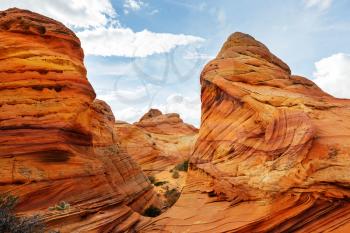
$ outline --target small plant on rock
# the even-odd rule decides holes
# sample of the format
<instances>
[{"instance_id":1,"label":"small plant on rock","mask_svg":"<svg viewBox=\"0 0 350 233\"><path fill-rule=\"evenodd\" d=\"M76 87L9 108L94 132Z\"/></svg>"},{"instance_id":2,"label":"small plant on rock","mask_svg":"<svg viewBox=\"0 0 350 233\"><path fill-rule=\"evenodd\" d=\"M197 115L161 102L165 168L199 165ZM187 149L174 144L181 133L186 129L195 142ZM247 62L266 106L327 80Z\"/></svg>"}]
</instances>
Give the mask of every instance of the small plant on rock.
<instances>
[{"instance_id":1,"label":"small plant on rock","mask_svg":"<svg viewBox=\"0 0 350 233\"><path fill-rule=\"evenodd\" d=\"M153 185L156 181L156 178L153 176L148 176L148 178Z\"/></svg>"},{"instance_id":2,"label":"small plant on rock","mask_svg":"<svg viewBox=\"0 0 350 233\"><path fill-rule=\"evenodd\" d=\"M169 207L173 205L177 201L180 196L181 193L176 189L174 188L170 190L168 190L165 192L165 196L167 200L167 204Z\"/></svg>"},{"instance_id":3,"label":"small plant on rock","mask_svg":"<svg viewBox=\"0 0 350 233\"><path fill-rule=\"evenodd\" d=\"M55 210L62 211L66 210L70 208L70 204L64 201L62 201L58 204L57 204L53 207L49 207L49 210Z\"/></svg>"},{"instance_id":4,"label":"small plant on rock","mask_svg":"<svg viewBox=\"0 0 350 233\"><path fill-rule=\"evenodd\" d=\"M172 178L177 179L180 177L179 172L175 170L174 172L173 170L172 177Z\"/></svg>"},{"instance_id":5,"label":"small plant on rock","mask_svg":"<svg viewBox=\"0 0 350 233\"><path fill-rule=\"evenodd\" d=\"M188 168L188 165L189 161L187 160L183 161L185 162L176 165L174 169L180 171L182 171L187 172Z\"/></svg>"},{"instance_id":6,"label":"small plant on rock","mask_svg":"<svg viewBox=\"0 0 350 233\"><path fill-rule=\"evenodd\" d=\"M144 216L153 217L155 217L161 214L161 210L158 208L152 205L146 209L144 213Z\"/></svg>"},{"instance_id":7,"label":"small plant on rock","mask_svg":"<svg viewBox=\"0 0 350 233\"><path fill-rule=\"evenodd\" d=\"M157 181L159 182L155 182L154 185L157 186L161 186L169 182L165 181Z\"/></svg>"}]
</instances>

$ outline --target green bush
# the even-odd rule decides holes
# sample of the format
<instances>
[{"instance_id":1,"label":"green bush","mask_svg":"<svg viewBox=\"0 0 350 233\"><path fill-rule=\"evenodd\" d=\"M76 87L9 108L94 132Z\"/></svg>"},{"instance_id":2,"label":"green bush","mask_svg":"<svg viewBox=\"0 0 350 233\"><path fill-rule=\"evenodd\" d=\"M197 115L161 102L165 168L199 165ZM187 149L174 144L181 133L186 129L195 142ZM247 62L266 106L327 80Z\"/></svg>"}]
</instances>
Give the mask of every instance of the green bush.
<instances>
[{"instance_id":1,"label":"green bush","mask_svg":"<svg viewBox=\"0 0 350 233\"><path fill-rule=\"evenodd\" d=\"M13 210L17 204L18 198L11 195L0 195L0 232L3 233L45 233L45 225L41 219L38 215L30 217L22 217L16 216L13 212Z\"/></svg>"},{"instance_id":2,"label":"green bush","mask_svg":"<svg viewBox=\"0 0 350 233\"><path fill-rule=\"evenodd\" d=\"M179 171L183 171L187 172L188 168L189 161L187 160L184 161L184 162L177 165L176 165L174 169Z\"/></svg>"},{"instance_id":3,"label":"green bush","mask_svg":"<svg viewBox=\"0 0 350 233\"><path fill-rule=\"evenodd\" d=\"M155 182L154 185L157 186L161 186L169 182L165 181L157 181L159 182Z\"/></svg>"},{"instance_id":4,"label":"green bush","mask_svg":"<svg viewBox=\"0 0 350 233\"><path fill-rule=\"evenodd\" d=\"M152 205L146 209L144 213L144 216L153 217L155 217L161 214L161 210L159 208L155 207Z\"/></svg>"},{"instance_id":5,"label":"green bush","mask_svg":"<svg viewBox=\"0 0 350 233\"><path fill-rule=\"evenodd\" d=\"M49 210L57 210L62 211L66 210L70 208L70 204L64 201L59 202L61 203L55 205L54 207L49 207Z\"/></svg>"},{"instance_id":6,"label":"green bush","mask_svg":"<svg viewBox=\"0 0 350 233\"><path fill-rule=\"evenodd\" d=\"M153 176L148 176L148 178L153 185L156 181L155 177Z\"/></svg>"},{"instance_id":7,"label":"green bush","mask_svg":"<svg viewBox=\"0 0 350 233\"><path fill-rule=\"evenodd\" d=\"M179 174L179 172L175 170L172 174L172 178L177 179L180 177Z\"/></svg>"},{"instance_id":8,"label":"green bush","mask_svg":"<svg viewBox=\"0 0 350 233\"><path fill-rule=\"evenodd\" d=\"M165 196L167 200L167 204L169 207L173 205L178 199L179 198L181 193L176 189L174 188L170 190L168 190L165 192Z\"/></svg>"}]
</instances>

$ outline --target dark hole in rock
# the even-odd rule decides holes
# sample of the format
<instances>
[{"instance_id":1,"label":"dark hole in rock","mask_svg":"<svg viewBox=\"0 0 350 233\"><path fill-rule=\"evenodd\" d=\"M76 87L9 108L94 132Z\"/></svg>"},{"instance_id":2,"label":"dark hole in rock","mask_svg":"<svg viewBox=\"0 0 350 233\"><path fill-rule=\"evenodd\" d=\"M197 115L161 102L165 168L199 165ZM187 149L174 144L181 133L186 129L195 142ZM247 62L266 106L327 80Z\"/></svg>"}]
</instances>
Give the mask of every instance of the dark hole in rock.
<instances>
[{"instance_id":1,"label":"dark hole in rock","mask_svg":"<svg viewBox=\"0 0 350 233\"><path fill-rule=\"evenodd\" d=\"M38 29L39 34L43 34L42 35L46 33L46 28L43 26L39 26Z\"/></svg>"},{"instance_id":2,"label":"dark hole in rock","mask_svg":"<svg viewBox=\"0 0 350 233\"><path fill-rule=\"evenodd\" d=\"M36 85L38 86L32 86L33 91L34 90L41 91L45 88L42 86Z\"/></svg>"},{"instance_id":3,"label":"dark hole in rock","mask_svg":"<svg viewBox=\"0 0 350 233\"><path fill-rule=\"evenodd\" d=\"M38 74L47 74L48 72L49 71L44 69L43 69L36 70L40 73Z\"/></svg>"},{"instance_id":4,"label":"dark hole in rock","mask_svg":"<svg viewBox=\"0 0 350 233\"><path fill-rule=\"evenodd\" d=\"M217 196L215 192L214 191L210 191L209 193L208 191L208 196L211 197L216 197Z\"/></svg>"},{"instance_id":5,"label":"dark hole in rock","mask_svg":"<svg viewBox=\"0 0 350 233\"><path fill-rule=\"evenodd\" d=\"M55 86L54 88L56 92L58 92L62 91L63 87L62 89L62 86Z\"/></svg>"}]
</instances>

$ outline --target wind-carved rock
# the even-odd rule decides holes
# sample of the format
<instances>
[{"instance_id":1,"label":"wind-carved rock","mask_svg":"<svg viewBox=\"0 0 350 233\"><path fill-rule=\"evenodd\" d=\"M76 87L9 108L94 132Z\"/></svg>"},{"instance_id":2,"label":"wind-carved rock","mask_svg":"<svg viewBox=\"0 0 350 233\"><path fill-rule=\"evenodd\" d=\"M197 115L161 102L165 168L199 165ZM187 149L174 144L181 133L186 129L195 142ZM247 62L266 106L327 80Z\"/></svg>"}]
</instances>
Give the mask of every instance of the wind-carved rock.
<instances>
[{"instance_id":1,"label":"wind-carved rock","mask_svg":"<svg viewBox=\"0 0 350 233\"><path fill-rule=\"evenodd\" d=\"M198 135L198 129L191 125L184 123L178 114L173 113L167 114L162 114L158 109L151 109L138 121L133 124L129 124L125 122L117 122L116 127L122 148L130 154L138 163L147 174L154 174L165 170L170 167L172 168L177 164L189 159L190 154L191 154Z\"/></svg>"},{"instance_id":2,"label":"wind-carved rock","mask_svg":"<svg viewBox=\"0 0 350 233\"><path fill-rule=\"evenodd\" d=\"M190 169L185 188L179 200L169 211L152 221L147 220L138 225L139 232L328 232L348 232L349 228L350 205L348 201L350 194L350 126L350 101L345 99L337 99L325 93L312 82L302 77L292 75L288 66L252 37L242 33L234 33L228 39L215 59L206 65L201 75L202 120L198 139L190 161Z\"/></svg>"},{"instance_id":3,"label":"wind-carved rock","mask_svg":"<svg viewBox=\"0 0 350 233\"><path fill-rule=\"evenodd\" d=\"M152 186L140 168L118 144L118 139L114 128L115 120L110 108L102 101L96 100L94 91L86 77L86 70L83 63L83 52L80 46L80 42L73 32L60 23L51 19L32 12L16 9L11 9L0 12L0 161L0 193L8 192L19 197L20 202L16 210L17 213L26 215L40 214L50 228L56 228L63 232L128 232L140 219L139 213L152 204L158 203ZM68 209L59 211L48 209L63 201L70 204Z\"/></svg>"}]
</instances>

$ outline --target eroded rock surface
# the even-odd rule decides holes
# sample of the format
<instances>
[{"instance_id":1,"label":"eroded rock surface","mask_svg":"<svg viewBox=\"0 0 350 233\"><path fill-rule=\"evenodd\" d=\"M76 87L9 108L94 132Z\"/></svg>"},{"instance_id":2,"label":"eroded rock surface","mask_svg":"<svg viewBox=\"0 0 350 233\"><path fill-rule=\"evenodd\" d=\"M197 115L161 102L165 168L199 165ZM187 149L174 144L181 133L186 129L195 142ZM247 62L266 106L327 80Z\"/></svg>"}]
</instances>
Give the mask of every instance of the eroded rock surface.
<instances>
[{"instance_id":1,"label":"eroded rock surface","mask_svg":"<svg viewBox=\"0 0 350 233\"><path fill-rule=\"evenodd\" d=\"M159 197L162 201L161 209L164 211L170 207L178 197L184 186L187 174L187 166L189 157L193 150L198 134L198 129L189 124L185 124L178 114L162 114L158 109L150 109L139 121L133 124L129 124L125 122L118 121L115 126L122 149L126 151L129 155L135 159L152 182Z\"/></svg>"},{"instance_id":2,"label":"eroded rock surface","mask_svg":"<svg viewBox=\"0 0 350 233\"><path fill-rule=\"evenodd\" d=\"M350 100L335 98L325 93L311 81L299 76L292 75L288 66L252 37L242 33L234 33L228 39L215 59L206 65L201 75L202 121L198 139L190 161L190 169L185 188L179 200L169 211L153 220L147 220L138 225L138 232L346 232L350 231L350 206L349 202L350 168Z\"/></svg>"},{"instance_id":3,"label":"eroded rock surface","mask_svg":"<svg viewBox=\"0 0 350 233\"><path fill-rule=\"evenodd\" d=\"M140 220L139 213L152 204L156 204L157 200L152 186L137 164L119 145L114 126L115 120L109 106L102 101L96 100L94 91L86 77L86 70L83 63L83 52L80 46L80 42L73 32L60 23L51 19L32 12L16 9L0 11L0 188L0 193L8 192L19 197L20 202L16 210L20 215L41 214L50 228L58 228L62 232L127 232ZM69 203L70 207L65 210L48 210L61 201Z\"/></svg>"},{"instance_id":4,"label":"eroded rock surface","mask_svg":"<svg viewBox=\"0 0 350 233\"><path fill-rule=\"evenodd\" d=\"M140 119L140 121L133 124L129 124L125 122L117 122L116 127L119 138L122 146L138 163L146 173L150 175L158 173L176 165L177 164L189 159L190 154L191 154L198 135L198 129L191 125L184 123L178 114L173 113L167 114L162 114L158 109L152 109Z\"/></svg>"}]
</instances>

